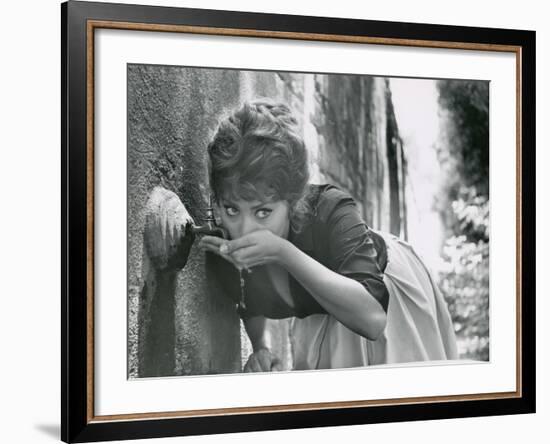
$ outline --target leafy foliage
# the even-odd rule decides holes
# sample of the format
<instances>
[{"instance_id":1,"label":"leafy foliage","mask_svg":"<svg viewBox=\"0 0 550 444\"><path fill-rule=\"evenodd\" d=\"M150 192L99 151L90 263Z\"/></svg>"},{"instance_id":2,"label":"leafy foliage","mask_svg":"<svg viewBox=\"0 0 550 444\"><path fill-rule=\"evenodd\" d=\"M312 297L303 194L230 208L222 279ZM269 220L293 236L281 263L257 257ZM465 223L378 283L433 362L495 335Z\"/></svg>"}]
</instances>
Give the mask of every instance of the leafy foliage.
<instances>
[{"instance_id":1,"label":"leafy foliage","mask_svg":"<svg viewBox=\"0 0 550 444\"><path fill-rule=\"evenodd\" d=\"M446 130L447 143L445 145L446 156L454 158L453 166L457 171L454 183L450 183L451 198L456 198L458 190L461 185L474 186L480 194L488 195L489 159L489 82L481 81L443 80L437 83L440 107L446 112L447 121Z\"/></svg>"},{"instance_id":2,"label":"leafy foliage","mask_svg":"<svg viewBox=\"0 0 550 444\"><path fill-rule=\"evenodd\" d=\"M474 359L489 360L489 213L489 202L486 198L473 195L475 189L471 188L463 191L465 195L453 202L452 208L456 218L456 225L454 229L458 232L469 233L470 237L464 234L454 235L448 238L443 248L443 256L446 266L440 277L440 287L446 298L453 320L461 357Z\"/></svg>"},{"instance_id":3,"label":"leafy foliage","mask_svg":"<svg viewBox=\"0 0 550 444\"><path fill-rule=\"evenodd\" d=\"M489 83L482 81L443 80L438 82L439 102L442 114L442 129L438 150L438 155L445 173L437 206L447 231L447 238L442 251L445 267L440 276L440 286L447 300L457 335L461 358L489 360L489 239L490 235L489 214Z\"/></svg>"}]
</instances>

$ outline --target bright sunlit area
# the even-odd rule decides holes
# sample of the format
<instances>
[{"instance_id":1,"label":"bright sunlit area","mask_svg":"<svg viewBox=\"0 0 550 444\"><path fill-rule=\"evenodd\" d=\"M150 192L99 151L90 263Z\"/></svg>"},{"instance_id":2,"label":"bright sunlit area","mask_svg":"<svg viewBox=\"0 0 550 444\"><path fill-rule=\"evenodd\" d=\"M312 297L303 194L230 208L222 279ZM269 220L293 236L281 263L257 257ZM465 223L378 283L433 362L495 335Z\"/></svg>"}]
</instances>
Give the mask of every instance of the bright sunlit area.
<instances>
[{"instance_id":1,"label":"bright sunlit area","mask_svg":"<svg viewBox=\"0 0 550 444\"><path fill-rule=\"evenodd\" d=\"M489 171L488 81L472 81L391 78L390 85L393 105L406 160L406 202L409 239L438 277L439 285L448 303L455 325L461 355L484 360L489 358Z\"/></svg>"}]
</instances>

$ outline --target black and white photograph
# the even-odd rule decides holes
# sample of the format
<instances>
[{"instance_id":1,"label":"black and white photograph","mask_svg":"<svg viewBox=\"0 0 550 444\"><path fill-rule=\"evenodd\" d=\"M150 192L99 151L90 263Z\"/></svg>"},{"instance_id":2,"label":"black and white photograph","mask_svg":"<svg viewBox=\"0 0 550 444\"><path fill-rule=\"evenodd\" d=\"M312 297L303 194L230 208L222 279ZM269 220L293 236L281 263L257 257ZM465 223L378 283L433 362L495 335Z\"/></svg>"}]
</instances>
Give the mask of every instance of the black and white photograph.
<instances>
[{"instance_id":1,"label":"black and white photograph","mask_svg":"<svg viewBox=\"0 0 550 444\"><path fill-rule=\"evenodd\" d=\"M447 365L465 362L489 363L491 359L489 264L490 228L489 163L489 80L423 78L335 73L272 71L129 63L127 67L127 317L127 375L129 379L159 377L281 372L425 365Z\"/></svg>"}]
</instances>

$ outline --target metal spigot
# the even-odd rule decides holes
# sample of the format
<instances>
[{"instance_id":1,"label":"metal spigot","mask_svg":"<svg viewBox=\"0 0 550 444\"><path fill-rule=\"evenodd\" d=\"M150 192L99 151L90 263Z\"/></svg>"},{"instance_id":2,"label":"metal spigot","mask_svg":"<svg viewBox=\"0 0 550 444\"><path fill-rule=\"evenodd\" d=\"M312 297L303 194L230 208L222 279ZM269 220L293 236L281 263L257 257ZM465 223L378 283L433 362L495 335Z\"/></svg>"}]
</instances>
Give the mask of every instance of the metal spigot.
<instances>
[{"instance_id":1,"label":"metal spigot","mask_svg":"<svg viewBox=\"0 0 550 444\"><path fill-rule=\"evenodd\" d=\"M206 223L202 224L204 225L198 226L192 223L190 229L193 234L197 234L214 236L223 238L224 239L228 239L227 233L225 229L217 225L215 220L213 207L212 200L212 196L209 196L209 205L206 209L206 217L202 219Z\"/></svg>"}]
</instances>

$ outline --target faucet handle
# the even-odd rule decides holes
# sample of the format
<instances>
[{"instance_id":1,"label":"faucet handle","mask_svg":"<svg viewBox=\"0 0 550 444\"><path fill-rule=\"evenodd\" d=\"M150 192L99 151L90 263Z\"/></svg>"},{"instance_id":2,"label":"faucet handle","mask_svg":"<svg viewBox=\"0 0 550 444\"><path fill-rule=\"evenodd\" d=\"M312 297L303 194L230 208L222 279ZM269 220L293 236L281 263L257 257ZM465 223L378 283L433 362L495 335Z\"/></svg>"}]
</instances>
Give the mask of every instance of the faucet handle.
<instances>
[{"instance_id":1,"label":"faucet handle","mask_svg":"<svg viewBox=\"0 0 550 444\"><path fill-rule=\"evenodd\" d=\"M206 212L206 216L201 219L206 223L200 226L192 225L191 229L195 234L199 234L210 235L225 238L223 239L228 239L228 235L226 230L218 224L216 219L214 215L214 210L212 200L212 196L210 193L209 198L209 207L203 208Z\"/></svg>"}]
</instances>

